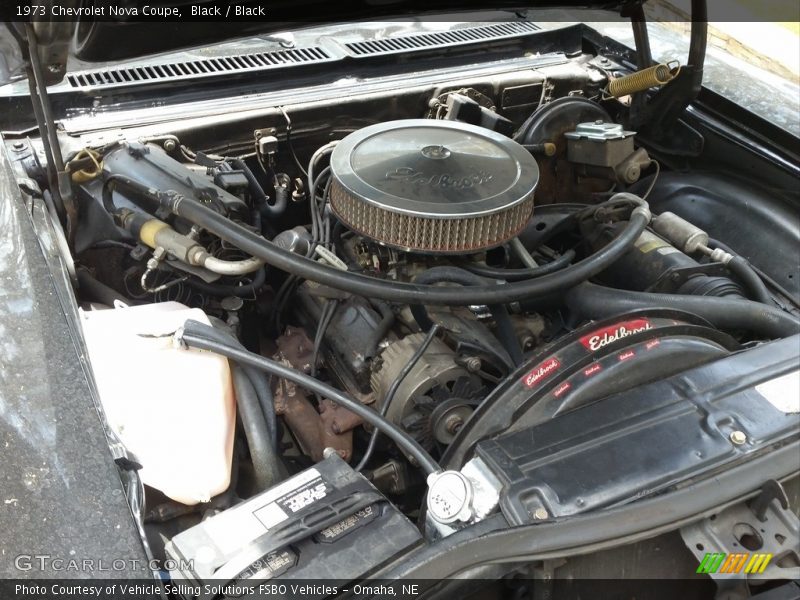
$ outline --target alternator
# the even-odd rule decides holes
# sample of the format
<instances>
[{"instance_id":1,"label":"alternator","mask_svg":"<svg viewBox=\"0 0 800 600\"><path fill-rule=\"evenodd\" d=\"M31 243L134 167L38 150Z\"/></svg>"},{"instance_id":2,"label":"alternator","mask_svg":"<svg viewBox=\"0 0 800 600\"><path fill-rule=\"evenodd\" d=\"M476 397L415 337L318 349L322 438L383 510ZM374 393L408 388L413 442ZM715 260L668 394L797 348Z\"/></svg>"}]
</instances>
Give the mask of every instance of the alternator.
<instances>
[{"instance_id":1,"label":"alternator","mask_svg":"<svg viewBox=\"0 0 800 600\"><path fill-rule=\"evenodd\" d=\"M455 363L455 353L440 339L435 338L427 350L414 367L403 380L394 395L387 416L393 422L402 426L423 445L430 449L437 443L447 444L470 415L473 409L484 394L480 379ZM402 369L409 361L425 337L422 333L410 335L389 345L381 356L382 365L372 374L372 386L379 406L385 400L387 392Z\"/></svg>"}]
</instances>

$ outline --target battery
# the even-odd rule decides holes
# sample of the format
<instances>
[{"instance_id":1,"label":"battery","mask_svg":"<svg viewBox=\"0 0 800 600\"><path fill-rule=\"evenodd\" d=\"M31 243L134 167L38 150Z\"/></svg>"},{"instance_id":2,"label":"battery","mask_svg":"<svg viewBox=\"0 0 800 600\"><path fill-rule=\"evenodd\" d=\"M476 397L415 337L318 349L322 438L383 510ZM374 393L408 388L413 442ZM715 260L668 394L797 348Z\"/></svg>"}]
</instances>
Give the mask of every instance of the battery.
<instances>
[{"instance_id":1,"label":"battery","mask_svg":"<svg viewBox=\"0 0 800 600\"><path fill-rule=\"evenodd\" d=\"M403 551L420 543L422 539L418 529L365 478L354 470L335 453L314 466L238 505L226 510L175 536L165 546L167 556L177 567L171 574L173 581L201 587L247 586L249 580L299 580L322 579L344 583L363 577Z\"/></svg>"}]
</instances>

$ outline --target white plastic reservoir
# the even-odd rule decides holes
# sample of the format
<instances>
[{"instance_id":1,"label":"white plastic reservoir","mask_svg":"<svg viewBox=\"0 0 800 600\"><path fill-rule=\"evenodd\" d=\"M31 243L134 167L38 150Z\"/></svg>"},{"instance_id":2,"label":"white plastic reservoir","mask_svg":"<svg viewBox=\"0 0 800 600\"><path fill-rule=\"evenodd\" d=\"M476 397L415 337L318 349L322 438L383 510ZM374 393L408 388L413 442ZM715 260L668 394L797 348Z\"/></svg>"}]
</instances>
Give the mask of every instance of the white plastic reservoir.
<instances>
[{"instance_id":1,"label":"white plastic reservoir","mask_svg":"<svg viewBox=\"0 0 800 600\"><path fill-rule=\"evenodd\" d=\"M235 402L227 359L205 351L174 347L172 335L189 318L208 324L208 318L202 310L189 308L175 301L132 307L80 312L91 364L108 423L143 466L140 475L144 483L159 490L172 499L188 505L204 502L227 489L230 480L235 418Z\"/></svg>"}]
</instances>

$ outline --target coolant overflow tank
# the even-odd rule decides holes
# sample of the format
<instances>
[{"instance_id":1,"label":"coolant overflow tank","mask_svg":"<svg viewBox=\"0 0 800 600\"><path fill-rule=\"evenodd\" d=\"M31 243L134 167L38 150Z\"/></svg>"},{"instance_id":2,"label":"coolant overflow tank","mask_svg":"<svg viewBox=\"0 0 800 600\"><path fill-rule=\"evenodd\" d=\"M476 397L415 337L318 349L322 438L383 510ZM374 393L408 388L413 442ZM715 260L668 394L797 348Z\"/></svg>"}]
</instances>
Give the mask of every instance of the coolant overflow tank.
<instances>
[{"instance_id":1,"label":"coolant overflow tank","mask_svg":"<svg viewBox=\"0 0 800 600\"><path fill-rule=\"evenodd\" d=\"M89 356L103 409L110 426L126 447L142 465L140 475L144 483L163 492L169 498L188 505L205 502L227 489L230 481L235 415L235 404L228 362L225 358L205 351L176 348L171 335L189 319L210 324L205 312L174 302L131 307L80 312Z\"/></svg>"}]
</instances>

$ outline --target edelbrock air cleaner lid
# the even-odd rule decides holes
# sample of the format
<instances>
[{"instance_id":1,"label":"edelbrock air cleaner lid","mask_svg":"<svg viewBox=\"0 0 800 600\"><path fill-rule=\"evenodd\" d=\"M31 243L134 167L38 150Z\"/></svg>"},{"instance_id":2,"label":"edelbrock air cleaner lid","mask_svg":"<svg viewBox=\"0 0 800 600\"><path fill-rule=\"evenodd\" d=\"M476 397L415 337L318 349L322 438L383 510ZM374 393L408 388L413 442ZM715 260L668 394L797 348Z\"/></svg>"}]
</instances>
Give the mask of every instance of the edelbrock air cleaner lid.
<instances>
[{"instance_id":1,"label":"edelbrock air cleaner lid","mask_svg":"<svg viewBox=\"0 0 800 600\"><path fill-rule=\"evenodd\" d=\"M499 245L516 236L529 220L533 209L533 195L539 176L538 164L528 151L510 138L481 127L450 121L414 119L382 123L364 128L347 136L335 147L331 159L333 178L330 199L332 210L348 227L379 242L405 250L445 253L478 251Z\"/></svg>"}]
</instances>

